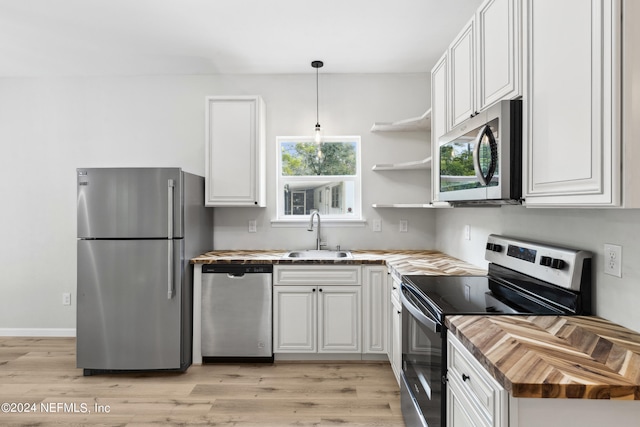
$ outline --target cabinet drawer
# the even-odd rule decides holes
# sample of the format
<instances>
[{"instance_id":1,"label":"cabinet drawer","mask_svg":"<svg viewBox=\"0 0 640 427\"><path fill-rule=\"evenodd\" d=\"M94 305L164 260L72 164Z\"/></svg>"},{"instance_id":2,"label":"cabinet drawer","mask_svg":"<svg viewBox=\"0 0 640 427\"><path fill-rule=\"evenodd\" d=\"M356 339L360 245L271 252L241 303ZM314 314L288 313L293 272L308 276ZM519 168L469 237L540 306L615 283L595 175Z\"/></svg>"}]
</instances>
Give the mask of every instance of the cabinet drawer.
<instances>
[{"instance_id":1,"label":"cabinet drawer","mask_svg":"<svg viewBox=\"0 0 640 427\"><path fill-rule=\"evenodd\" d=\"M500 386L458 340L450 334L448 340L448 370L447 377L450 383L453 382L466 394L471 402L477 407L478 411L489 423L489 425L495 425L493 420L497 417L499 420L502 408L502 401L504 389Z\"/></svg>"},{"instance_id":2,"label":"cabinet drawer","mask_svg":"<svg viewBox=\"0 0 640 427\"><path fill-rule=\"evenodd\" d=\"M308 265L280 266L276 265L274 268L274 274L273 281L274 285L361 285L361 267L352 265L346 266L324 265Z\"/></svg>"}]
</instances>

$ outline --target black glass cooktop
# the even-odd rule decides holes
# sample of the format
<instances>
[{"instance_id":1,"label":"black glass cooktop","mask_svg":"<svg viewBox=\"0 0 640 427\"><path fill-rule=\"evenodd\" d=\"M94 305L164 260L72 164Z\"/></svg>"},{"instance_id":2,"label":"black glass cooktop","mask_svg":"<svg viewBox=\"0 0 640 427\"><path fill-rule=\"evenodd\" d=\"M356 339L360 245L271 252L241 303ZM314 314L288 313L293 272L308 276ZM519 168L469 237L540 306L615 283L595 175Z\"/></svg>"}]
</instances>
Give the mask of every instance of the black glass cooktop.
<instances>
[{"instance_id":1,"label":"black glass cooktop","mask_svg":"<svg viewBox=\"0 0 640 427\"><path fill-rule=\"evenodd\" d=\"M405 275L403 279L403 292L411 292L435 315L440 318L445 315L464 314L571 314L570 311L553 302L531 292L524 287L495 280L489 276L447 276ZM568 303L572 303L572 295L568 295L569 299ZM555 293L557 289L545 290ZM560 296L564 296L563 290Z\"/></svg>"}]
</instances>

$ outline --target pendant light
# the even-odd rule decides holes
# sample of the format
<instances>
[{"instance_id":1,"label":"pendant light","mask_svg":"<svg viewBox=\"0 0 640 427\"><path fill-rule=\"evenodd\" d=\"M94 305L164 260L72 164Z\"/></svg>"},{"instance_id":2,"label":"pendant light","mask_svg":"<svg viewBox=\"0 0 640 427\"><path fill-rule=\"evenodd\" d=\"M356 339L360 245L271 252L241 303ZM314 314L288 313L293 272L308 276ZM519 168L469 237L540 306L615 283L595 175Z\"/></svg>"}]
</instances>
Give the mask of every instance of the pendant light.
<instances>
[{"instance_id":1,"label":"pendant light","mask_svg":"<svg viewBox=\"0 0 640 427\"><path fill-rule=\"evenodd\" d=\"M324 65L322 61L316 60L317 61L312 61L311 66L316 69L316 101L317 121L315 127L314 139L317 145L322 143L321 127L319 121L319 88L318 81L319 69ZM321 156L321 153L318 154Z\"/></svg>"}]
</instances>

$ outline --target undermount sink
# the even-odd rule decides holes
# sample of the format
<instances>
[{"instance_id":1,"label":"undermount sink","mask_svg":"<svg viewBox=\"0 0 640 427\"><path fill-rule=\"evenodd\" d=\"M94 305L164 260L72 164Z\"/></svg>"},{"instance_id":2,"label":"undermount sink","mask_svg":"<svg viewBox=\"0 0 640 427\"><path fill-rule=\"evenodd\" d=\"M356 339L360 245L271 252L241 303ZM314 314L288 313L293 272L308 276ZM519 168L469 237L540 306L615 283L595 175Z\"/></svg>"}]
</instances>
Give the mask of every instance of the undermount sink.
<instances>
[{"instance_id":1,"label":"undermount sink","mask_svg":"<svg viewBox=\"0 0 640 427\"><path fill-rule=\"evenodd\" d=\"M303 250L299 251L295 251L287 252L282 258L299 259L353 259L352 254L348 251L324 250Z\"/></svg>"}]
</instances>

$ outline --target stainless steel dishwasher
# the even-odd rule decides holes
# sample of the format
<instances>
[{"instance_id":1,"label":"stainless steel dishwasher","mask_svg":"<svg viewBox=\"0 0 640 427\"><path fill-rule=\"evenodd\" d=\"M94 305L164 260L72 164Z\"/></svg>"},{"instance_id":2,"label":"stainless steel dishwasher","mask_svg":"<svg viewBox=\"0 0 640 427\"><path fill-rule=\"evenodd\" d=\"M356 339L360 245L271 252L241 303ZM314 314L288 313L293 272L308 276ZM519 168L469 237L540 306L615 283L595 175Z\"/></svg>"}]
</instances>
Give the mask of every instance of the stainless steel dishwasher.
<instances>
[{"instance_id":1,"label":"stainless steel dishwasher","mask_svg":"<svg viewBox=\"0 0 640 427\"><path fill-rule=\"evenodd\" d=\"M203 362L230 361L273 361L272 328L272 265L248 264L244 265L234 264L229 265L205 264L202 268L202 334L201 341Z\"/></svg>"}]
</instances>

